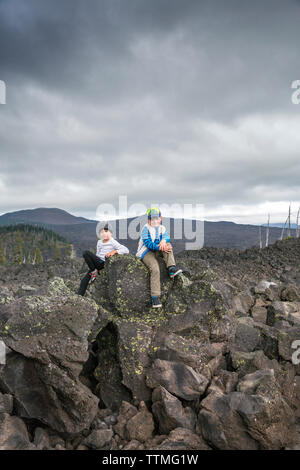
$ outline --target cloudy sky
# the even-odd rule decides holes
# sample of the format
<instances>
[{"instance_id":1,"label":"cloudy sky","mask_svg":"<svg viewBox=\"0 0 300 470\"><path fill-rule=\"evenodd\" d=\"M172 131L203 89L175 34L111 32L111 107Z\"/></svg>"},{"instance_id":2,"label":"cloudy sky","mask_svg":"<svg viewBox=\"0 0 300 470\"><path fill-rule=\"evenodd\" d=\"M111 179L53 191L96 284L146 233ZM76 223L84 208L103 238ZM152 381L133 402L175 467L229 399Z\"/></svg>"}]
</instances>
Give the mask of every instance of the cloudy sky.
<instances>
[{"instance_id":1,"label":"cloudy sky","mask_svg":"<svg viewBox=\"0 0 300 470\"><path fill-rule=\"evenodd\" d=\"M34 207L59 207L77 215L96 218L98 205L110 204L118 210L120 195L126 196L129 204L202 204L205 220L229 220L241 223L264 223L270 212L271 222L284 221L290 201L294 215L300 204L299 184L300 170L300 106L292 102L292 83L300 78L299 46L300 2L295 0L226 0L68 0L0 0L0 79L6 83L6 104L0 104L0 213Z\"/></svg>"}]
</instances>

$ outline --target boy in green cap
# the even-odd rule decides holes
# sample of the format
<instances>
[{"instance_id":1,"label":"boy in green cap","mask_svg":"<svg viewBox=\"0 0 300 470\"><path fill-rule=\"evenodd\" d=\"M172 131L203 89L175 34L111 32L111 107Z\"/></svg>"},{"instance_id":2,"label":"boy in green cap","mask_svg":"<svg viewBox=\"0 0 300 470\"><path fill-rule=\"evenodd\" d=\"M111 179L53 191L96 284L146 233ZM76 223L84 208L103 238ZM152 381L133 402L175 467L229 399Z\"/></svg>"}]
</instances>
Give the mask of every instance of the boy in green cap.
<instances>
[{"instance_id":1,"label":"boy in green cap","mask_svg":"<svg viewBox=\"0 0 300 470\"><path fill-rule=\"evenodd\" d=\"M182 273L182 270L177 268L174 257L169 235L167 229L161 224L162 218L160 208L153 207L147 210L148 223L142 229L137 251L136 256L139 257L150 270L150 285L152 304L153 309L162 306L160 299L161 292L160 281L160 272L158 260L158 256L163 256L165 262L171 279Z\"/></svg>"}]
</instances>

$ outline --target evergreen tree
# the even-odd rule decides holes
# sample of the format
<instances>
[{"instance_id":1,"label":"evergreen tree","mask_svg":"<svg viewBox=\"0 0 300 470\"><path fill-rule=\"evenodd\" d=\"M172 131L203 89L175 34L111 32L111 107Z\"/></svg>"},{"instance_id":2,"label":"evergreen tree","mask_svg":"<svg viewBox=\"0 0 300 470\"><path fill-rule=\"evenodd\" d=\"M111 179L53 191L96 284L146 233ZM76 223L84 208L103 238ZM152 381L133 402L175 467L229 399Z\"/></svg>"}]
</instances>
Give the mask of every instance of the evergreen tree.
<instances>
[{"instance_id":1,"label":"evergreen tree","mask_svg":"<svg viewBox=\"0 0 300 470\"><path fill-rule=\"evenodd\" d=\"M0 265L5 265L7 264L6 253L3 243L1 241L0 246Z\"/></svg>"},{"instance_id":2,"label":"evergreen tree","mask_svg":"<svg viewBox=\"0 0 300 470\"><path fill-rule=\"evenodd\" d=\"M22 264L23 262L23 255L22 240L20 232L17 232L17 234L16 239L14 243L12 260L13 264Z\"/></svg>"},{"instance_id":3,"label":"evergreen tree","mask_svg":"<svg viewBox=\"0 0 300 470\"><path fill-rule=\"evenodd\" d=\"M71 257L71 250L72 252L71 248L71 244L68 244L66 249L65 252L66 256Z\"/></svg>"},{"instance_id":4,"label":"evergreen tree","mask_svg":"<svg viewBox=\"0 0 300 470\"><path fill-rule=\"evenodd\" d=\"M53 257L54 260L58 260L61 259L61 250L60 248L56 243L55 250Z\"/></svg>"},{"instance_id":5,"label":"evergreen tree","mask_svg":"<svg viewBox=\"0 0 300 470\"><path fill-rule=\"evenodd\" d=\"M43 262L43 257L41 252L39 248L38 247L35 249L35 253L34 260L36 264L44 263Z\"/></svg>"}]
</instances>

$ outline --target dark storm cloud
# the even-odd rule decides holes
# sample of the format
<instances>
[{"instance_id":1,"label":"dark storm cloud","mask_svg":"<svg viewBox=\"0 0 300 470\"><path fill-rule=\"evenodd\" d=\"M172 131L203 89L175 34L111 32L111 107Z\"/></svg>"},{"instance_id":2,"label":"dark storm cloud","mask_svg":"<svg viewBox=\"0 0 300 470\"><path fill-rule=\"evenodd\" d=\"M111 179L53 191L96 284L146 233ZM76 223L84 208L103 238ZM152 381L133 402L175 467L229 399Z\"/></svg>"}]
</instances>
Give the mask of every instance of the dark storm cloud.
<instances>
[{"instance_id":1,"label":"dark storm cloud","mask_svg":"<svg viewBox=\"0 0 300 470\"><path fill-rule=\"evenodd\" d=\"M223 204L234 207L237 203L252 210L254 221L258 204L298 198L297 185L300 170L297 161L299 118L300 106L291 104L291 82L299 77L298 56L300 5L297 1L262 1L122 0L57 1L33 0L0 0L0 78L7 84L7 104L0 107L0 184L1 212L27 207L58 206L79 213L92 213L100 202L117 201L118 194L128 194L129 201L151 201L154 193L159 202L194 201L205 203L209 217L222 213ZM228 218L242 217L242 213L237 214L229 209Z\"/></svg>"}]
</instances>

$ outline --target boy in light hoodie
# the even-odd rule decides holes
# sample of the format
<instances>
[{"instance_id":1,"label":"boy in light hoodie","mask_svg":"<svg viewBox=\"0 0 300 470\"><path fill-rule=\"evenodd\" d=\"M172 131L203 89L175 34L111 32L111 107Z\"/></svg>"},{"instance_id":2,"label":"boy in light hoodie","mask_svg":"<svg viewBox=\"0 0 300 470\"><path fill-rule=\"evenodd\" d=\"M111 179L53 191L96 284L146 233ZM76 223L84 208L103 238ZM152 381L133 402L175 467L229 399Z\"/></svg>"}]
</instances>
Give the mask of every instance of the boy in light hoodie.
<instances>
[{"instance_id":1,"label":"boy in light hoodie","mask_svg":"<svg viewBox=\"0 0 300 470\"><path fill-rule=\"evenodd\" d=\"M116 254L128 254L129 252L128 248L121 244L116 240L112 236L112 231L107 222L99 232L100 238L97 243L96 255L89 250L83 251L83 256L89 268L88 272L81 281L77 294L84 296L89 283L94 281L98 273L104 266L105 261L108 257L113 256Z\"/></svg>"},{"instance_id":2,"label":"boy in light hoodie","mask_svg":"<svg viewBox=\"0 0 300 470\"><path fill-rule=\"evenodd\" d=\"M160 270L158 260L158 256L163 256L170 278L173 278L182 272L182 270L177 268L174 257L169 235L167 229L161 224L162 218L160 209L154 207L147 210L148 223L142 229L137 251L136 256L139 257L150 270L150 285L152 305L153 308L157 308L162 306L160 299L161 292L160 279Z\"/></svg>"}]
</instances>

